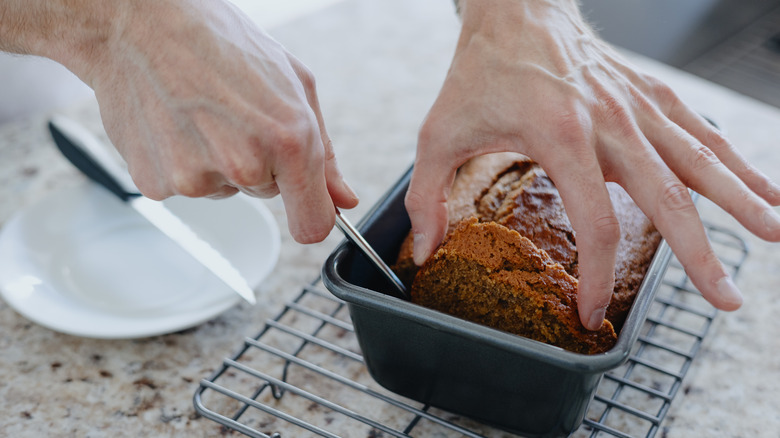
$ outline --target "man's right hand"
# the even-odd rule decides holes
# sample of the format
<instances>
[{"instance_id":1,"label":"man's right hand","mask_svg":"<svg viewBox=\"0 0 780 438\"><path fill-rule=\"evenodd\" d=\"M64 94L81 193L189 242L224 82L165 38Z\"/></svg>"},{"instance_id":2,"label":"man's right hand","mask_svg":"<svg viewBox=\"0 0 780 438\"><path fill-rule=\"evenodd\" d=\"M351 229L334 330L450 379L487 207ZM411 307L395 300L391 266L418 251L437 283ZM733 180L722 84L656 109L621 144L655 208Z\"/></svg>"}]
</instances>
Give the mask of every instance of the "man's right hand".
<instances>
[{"instance_id":1,"label":"man's right hand","mask_svg":"<svg viewBox=\"0 0 780 438\"><path fill-rule=\"evenodd\" d=\"M81 1L77 2L44 1L39 9L49 30L28 36L18 50L46 56L64 64L95 90L107 134L127 163L132 177L143 194L157 200L176 195L195 197L225 197L240 191L262 198L282 194L291 233L298 242L309 243L325 239L335 223L334 206L351 209L359 200L344 180L337 166L333 147L326 131L316 93L314 77L306 67L232 5L222 0L155 0L124 2Z\"/></svg>"}]
</instances>

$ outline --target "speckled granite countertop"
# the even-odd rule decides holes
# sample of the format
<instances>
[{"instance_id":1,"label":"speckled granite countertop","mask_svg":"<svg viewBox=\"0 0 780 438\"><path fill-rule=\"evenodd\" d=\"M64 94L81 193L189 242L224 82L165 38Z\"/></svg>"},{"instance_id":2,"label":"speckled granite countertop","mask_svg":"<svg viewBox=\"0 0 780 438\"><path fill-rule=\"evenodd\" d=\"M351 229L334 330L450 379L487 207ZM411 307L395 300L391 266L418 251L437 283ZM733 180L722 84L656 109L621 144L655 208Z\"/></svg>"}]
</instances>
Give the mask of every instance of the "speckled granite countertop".
<instances>
[{"instance_id":1,"label":"speckled granite countertop","mask_svg":"<svg viewBox=\"0 0 780 438\"><path fill-rule=\"evenodd\" d=\"M227 433L214 423L196 415L191 400L201 378L208 377L226 356L232 355L243 337L254 335L300 288L314 278L328 253L341 239L335 232L323 243L304 247L293 242L286 230L283 207L277 198L266 202L279 221L283 245L277 270L256 290L260 304L253 308L241 303L207 323L174 334L134 340L93 340L59 334L29 322L0 300L0 436L23 437L221 436ZM362 199L361 205L348 215L356 220L364 214L413 160L416 131L446 72L459 27L448 0L421 2L413 1L349 0L272 30L272 34L310 66L317 76L322 107L344 173ZM780 281L780 247L755 240L718 209L705 203L701 213L710 221L735 229L750 243L751 253L737 281L746 294L745 306L737 313L719 315L676 400L672 404L660 437L710 436L731 437L777 436L780 421L780 360L777 354L780 304L776 296ZM642 58L635 61L669 82L683 98L722 126L746 157L780 182L780 111ZM47 115L43 114L0 127L0 225L9 219L14 212L53 191L83 180L53 147L44 127ZM102 135L97 107L92 101L73 106L65 112Z\"/></svg>"}]
</instances>

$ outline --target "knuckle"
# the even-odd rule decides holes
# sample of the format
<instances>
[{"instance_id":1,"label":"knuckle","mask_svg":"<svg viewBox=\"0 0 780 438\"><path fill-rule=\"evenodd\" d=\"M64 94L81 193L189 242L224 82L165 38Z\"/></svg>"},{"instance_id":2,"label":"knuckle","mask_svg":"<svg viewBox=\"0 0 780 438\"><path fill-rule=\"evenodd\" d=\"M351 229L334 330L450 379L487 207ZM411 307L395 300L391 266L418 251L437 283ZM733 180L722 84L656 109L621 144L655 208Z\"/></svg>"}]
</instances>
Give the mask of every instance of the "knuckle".
<instances>
[{"instance_id":1,"label":"knuckle","mask_svg":"<svg viewBox=\"0 0 780 438\"><path fill-rule=\"evenodd\" d=\"M694 171L699 171L719 165L720 161L712 150L705 146L701 145L695 145L690 160L690 169Z\"/></svg>"},{"instance_id":2,"label":"knuckle","mask_svg":"<svg viewBox=\"0 0 780 438\"><path fill-rule=\"evenodd\" d=\"M599 104L604 112L604 113L613 118L620 118L625 117L625 109L622 101L615 96L614 94L610 93L604 93L599 99Z\"/></svg>"},{"instance_id":3,"label":"knuckle","mask_svg":"<svg viewBox=\"0 0 780 438\"><path fill-rule=\"evenodd\" d=\"M164 188L164 184L153 178L144 178L142 177L138 178L134 177L133 180L140 193L147 198L157 201L161 201L173 195L171 191Z\"/></svg>"},{"instance_id":4,"label":"knuckle","mask_svg":"<svg viewBox=\"0 0 780 438\"><path fill-rule=\"evenodd\" d=\"M649 96L662 106L676 105L682 102L674 90L662 80L652 75L644 74L641 78L644 85L642 88L646 91Z\"/></svg>"},{"instance_id":5,"label":"knuckle","mask_svg":"<svg viewBox=\"0 0 780 438\"><path fill-rule=\"evenodd\" d=\"M169 191L161 189L156 185L148 185L140 183L136 184L140 192L146 197L153 200L157 201L161 201L173 195L173 193Z\"/></svg>"},{"instance_id":6,"label":"knuckle","mask_svg":"<svg viewBox=\"0 0 780 438\"><path fill-rule=\"evenodd\" d=\"M623 102L614 97L608 97L601 102L603 117L608 123L613 126L625 137L634 137L636 129L633 115L629 111Z\"/></svg>"},{"instance_id":7,"label":"knuckle","mask_svg":"<svg viewBox=\"0 0 780 438\"><path fill-rule=\"evenodd\" d=\"M426 215L434 215L443 213L446 218L447 212L447 192L439 192L431 193L427 195L415 189L414 186L410 186L405 197L404 204L407 211L412 217L423 213Z\"/></svg>"},{"instance_id":8,"label":"knuckle","mask_svg":"<svg viewBox=\"0 0 780 438\"><path fill-rule=\"evenodd\" d=\"M280 192L278 184L274 181L268 183L254 186L245 186L241 188L242 191L250 195L255 197L269 199L277 196Z\"/></svg>"},{"instance_id":9,"label":"knuckle","mask_svg":"<svg viewBox=\"0 0 780 438\"><path fill-rule=\"evenodd\" d=\"M205 196L210 199L216 199L214 200L224 199L232 196L238 192L237 188L230 186L224 186L212 193Z\"/></svg>"},{"instance_id":10,"label":"knuckle","mask_svg":"<svg viewBox=\"0 0 780 438\"><path fill-rule=\"evenodd\" d=\"M766 204L759 198L748 188L743 186L737 190L732 203L743 208L749 208L755 210L755 216L759 217L766 207Z\"/></svg>"},{"instance_id":11,"label":"knuckle","mask_svg":"<svg viewBox=\"0 0 780 438\"><path fill-rule=\"evenodd\" d=\"M422 194L416 191L410 187L406 194L404 203L407 210L411 213L419 212L425 209L426 203L424 198Z\"/></svg>"},{"instance_id":12,"label":"knuckle","mask_svg":"<svg viewBox=\"0 0 780 438\"><path fill-rule=\"evenodd\" d=\"M688 210L694 207L689 193L687 187L677 180L672 180L664 183L661 188L660 207L663 210L674 212L679 212Z\"/></svg>"},{"instance_id":13,"label":"knuckle","mask_svg":"<svg viewBox=\"0 0 780 438\"><path fill-rule=\"evenodd\" d=\"M303 158L307 155L314 152L311 147L313 136L309 129L303 124L292 123L285 126L280 126L270 132L269 146L274 148L287 159L295 161Z\"/></svg>"},{"instance_id":14,"label":"knuckle","mask_svg":"<svg viewBox=\"0 0 780 438\"><path fill-rule=\"evenodd\" d=\"M591 228L594 239L600 245L608 247L615 247L619 242L621 235L620 225L618 219L613 213L609 215L601 216L592 221Z\"/></svg>"},{"instance_id":15,"label":"knuckle","mask_svg":"<svg viewBox=\"0 0 780 438\"><path fill-rule=\"evenodd\" d=\"M639 129L635 121L634 110L634 106L644 107L645 97L638 95L633 88L629 88L624 95L619 95L607 90L601 92L597 97L593 112L599 125L605 126L618 136L635 144L640 141Z\"/></svg>"},{"instance_id":16,"label":"knuckle","mask_svg":"<svg viewBox=\"0 0 780 438\"><path fill-rule=\"evenodd\" d=\"M254 186L261 183L263 170L259 160L243 160L231 159L226 162L221 173L222 173L227 181L236 186Z\"/></svg>"},{"instance_id":17,"label":"knuckle","mask_svg":"<svg viewBox=\"0 0 780 438\"><path fill-rule=\"evenodd\" d=\"M722 152L737 153L734 147L728 139L723 135L721 131L713 127L714 128L707 129L703 139L703 143Z\"/></svg>"},{"instance_id":18,"label":"knuckle","mask_svg":"<svg viewBox=\"0 0 780 438\"><path fill-rule=\"evenodd\" d=\"M560 112L555 116L557 132L561 141L567 144L583 145L589 143L592 132L592 125L588 115L578 108L573 107Z\"/></svg>"},{"instance_id":19,"label":"knuckle","mask_svg":"<svg viewBox=\"0 0 780 438\"><path fill-rule=\"evenodd\" d=\"M741 177L744 181L766 181L766 176L762 172L748 162L742 162L742 169L738 172Z\"/></svg>"},{"instance_id":20,"label":"knuckle","mask_svg":"<svg viewBox=\"0 0 780 438\"><path fill-rule=\"evenodd\" d=\"M552 124L548 132L551 137L548 144L530 144L524 153L539 162L544 162L543 167L548 165L551 170L553 166L550 161L557 162L561 159L590 163L593 159L596 142L592 126L592 121L588 114L580 113L567 112L559 113L548 119ZM557 150L561 153L551 153Z\"/></svg>"},{"instance_id":21,"label":"knuckle","mask_svg":"<svg viewBox=\"0 0 780 438\"><path fill-rule=\"evenodd\" d=\"M718 258L709 246L705 244L705 247L700 250L695 252L691 261L692 265L693 266L706 269L711 268L717 271L722 271L720 260Z\"/></svg>"},{"instance_id":22,"label":"knuckle","mask_svg":"<svg viewBox=\"0 0 780 438\"><path fill-rule=\"evenodd\" d=\"M206 177L205 176L197 173L179 170L175 170L169 174L169 184L174 194L176 194L188 197L202 197L211 194L213 190Z\"/></svg>"},{"instance_id":23,"label":"knuckle","mask_svg":"<svg viewBox=\"0 0 780 438\"><path fill-rule=\"evenodd\" d=\"M675 103L680 100L674 90L664 82L657 78L652 76L645 77L645 79L648 84L653 95L657 101L667 103Z\"/></svg>"},{"instance_id":24,"label":"knuckle","mask_svg":"<svg viewBox=\"0 0 780 438\"><path fill-rule=\"evenodd\" d=\"M591 219L588 224L587 229L583 230L582 237L579 232L576 237L578 245L582 251L586 251L593 256L613 258L620 241L621 233L620 225L617 217L613 214L607 214ZM602 281L607 281L607 279L602 278ZM587 242L585 242L585 236L587 236Z\"/></svg>"},{"instance_id":25,"label":"knuckle","mask_svg":"<svg viewBox=\"0 0 780 438\"><path fill-rule=\"evenodd\" d=\"M630 88L630 97L632 106L642 112L650 114L655 114L659 111L654 101L650 98L642 91L637 88Z\"/></svg>"}]
</instances>

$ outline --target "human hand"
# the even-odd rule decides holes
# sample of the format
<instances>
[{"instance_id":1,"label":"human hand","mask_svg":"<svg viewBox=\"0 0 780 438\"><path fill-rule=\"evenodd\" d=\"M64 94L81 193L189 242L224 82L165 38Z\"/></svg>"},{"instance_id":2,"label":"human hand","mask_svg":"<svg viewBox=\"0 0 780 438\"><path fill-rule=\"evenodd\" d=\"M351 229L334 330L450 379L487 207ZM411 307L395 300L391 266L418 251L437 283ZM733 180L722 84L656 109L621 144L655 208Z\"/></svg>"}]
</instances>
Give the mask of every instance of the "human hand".
<instances>
[{"instance_id":1,"label":"human hand","mask_svg":"<svg viewBox=\"0 0 780 438\"><path fill-rule=\"evenodd\" d=\"M578 305L582 325L593 331L601 326L614 284L615 252L621 234L604 182L611 181L621 184L663 235L703 296L717 308L731 311L741 306L742 296L712 250L687 188L693 189L718 204L758 237L780 242L780 218L769 205L780 205L780 188L751 166L721 133L681 101L668 86L651 76L638 72L591 32L580 16L575 1L505 0L460 0L463 26L452 65L439 95L421 128L415 166L406 200L414 235L414 260L419 265L438 247L447 227L447 195L458 167L475 155L503 151L520 152L539 162L558 188L576 235L580 275Z\"/></svg>"},{"instance_id":2,"label":"human hand","mask_svg":"<svg viewBox=\"0 0 780 438\"><path fill-rule=\"evenodd\" d=\"M334 226L334 207L352 208L358 203L357 197L344 180L337 166L333 147L325 128L317 97L313 75L303 64L227 2L201 1L148 1L120 2L116 10L111 34L93 48L91 62L74 65L73 61L63 61L95 90L107 134L127 162L129 170L140 191L148 197L159 200L174 195L221 198L241 191L253 196L268 198L282 193L291 233L298 242L309 243L323 240Z\"/></svg>"}]
</instances>

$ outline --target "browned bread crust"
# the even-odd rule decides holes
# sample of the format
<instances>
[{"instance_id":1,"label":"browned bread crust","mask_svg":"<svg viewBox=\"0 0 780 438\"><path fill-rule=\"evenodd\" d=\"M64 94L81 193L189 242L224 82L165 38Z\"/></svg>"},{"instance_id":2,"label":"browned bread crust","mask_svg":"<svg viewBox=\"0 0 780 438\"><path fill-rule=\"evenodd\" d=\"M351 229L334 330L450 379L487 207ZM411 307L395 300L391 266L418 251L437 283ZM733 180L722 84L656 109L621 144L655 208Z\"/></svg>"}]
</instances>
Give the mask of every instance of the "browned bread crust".
<instances>
[{"instance_id":1,"label":"browned bread crust","mask_svg":"<svg viewBox=\"0 0 780 438\"><path fill-rule=\"evenodd\" d=\"M452 188L449 205L449 224L446 242L462 239L462 233L454 234L455 230L463 221L473 217L480 223L496 224L527 238L536 251L542 252L575 280L579 274L575 234L555 186L540 166L525 156L509 153L502 153L478 157L465 164L459 171ZM616 280L612 298L606 317L616 331L620 330L660 240L660 236L649 221L620 186L608 182L608 190L622 230L615 270ZM424 305L422 296L435 295L449 296L445 286L433 287L434 283L424 283L412 280L421 275L412 260L412 238L410 234L403 244L394 268L401 279L411 287L414 301ZM479 322L501 330L510 331L504 322L507 318L495 315ZM458 307L453 304L439 309L451 314L469 319L464 315L473 313L471 309ZM458 279L460 283L467 282L485 285L488 280L474 271L475 277ZM510 264L537 252L522 250L517 256L507 257L506 263ZM505 309L498 307L492 313L518 313L524 308ZM437 266L437 275L443 278L450 274L443 267ZM494 293L508 294L511 290L502 284ZM576 294L567 303L576 310ZM538 307L524 310L540 316ZM527 301L514 300L514 305L522 307ZM454 284L442 278L436 285ZM528 245L509 245L519 251ZM468 303L486 302L481 299L475 298ZM445 300L425 298L425 302ZM588 350L591 347L582 347L577 351ZM480 245L483 250L489 250L488 246ZM470 239L477 235L469 232ZM473 246L480 242L468 242ZM491 233L497 237L498 230Z\"/></svg>"},{"instance_id":2,"label":"browned bread crust","mask_svg":"<svg viewBox=\"0 0 780 438\"><path fill-rule=\"evenodd\" d=\"M576 304L577 280L529 240L518 233L494 222L478 223L476 217L461 223L423 266L414 280L412 299L415 303L478 323L580 353L593 354L607 351L615 344L617 337L611 324L607 320L598 331L592 332L585 329L580 322Z\"/></svg>"}]
</instances>

